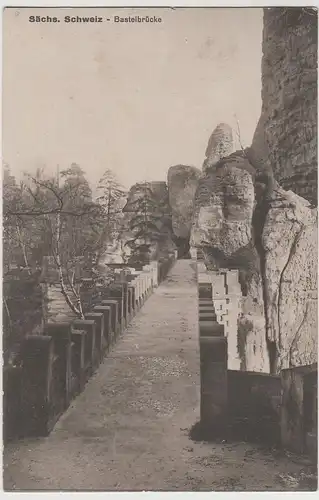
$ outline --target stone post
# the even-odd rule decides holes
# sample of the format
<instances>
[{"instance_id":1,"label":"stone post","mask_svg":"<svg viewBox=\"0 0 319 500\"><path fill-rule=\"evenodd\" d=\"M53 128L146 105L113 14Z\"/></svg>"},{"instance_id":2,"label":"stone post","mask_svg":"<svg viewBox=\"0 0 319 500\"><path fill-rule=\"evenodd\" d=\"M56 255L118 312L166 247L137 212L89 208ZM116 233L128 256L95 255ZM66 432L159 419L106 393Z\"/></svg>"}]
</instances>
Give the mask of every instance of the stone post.
<instances>
[{"instance_id":1,"label":"stone post","mask_svg":"<svg viewBox=\"0 0 319 500\"><path fill-rule=\"evenodd\" d=\"M108 349L111 344L112 339L111 338L111 307L106 305L102 303L102 304L94 307L91 313L86 314L86 319L93 320L97 324L97 315L102 315L103 326L103 330L101 332L101 327L98 323L96 326L96 341L102 347L99 349L100 355L100 360L103 356L104 352ZM99 343L97 339L102 334L100 342Z\"/></svg>"},{"instance_id":2,"label":"stone post","mask_svg":"<svg viewBox=\"0 0 319 500\"><path fill-rule=\"evenodd\" d=\"M68 323L52 323L47 324L44 331L45 335L53 337L54 347L54 351L55 355L59 357L61 361L61 369L63 372L63 387L65 403L65 408L68 407L71 399L71 330L71 325Z\"/></svg>"},{"instance_id":3,"label":"stone post","mask_svg":"<svg viewBox=\"0 0 319 500\"><path fill-rule=\"evenodd\" d=\"M3 387L3 444L5 445L9 440L18 438L23 436L23 420L22 397L22 367L9 365L6 364L3 368L2 389Z\"/></svg>"},{"instance_id":4,"label":"stone post","mask_svg":"<svg viewBox=\"0 0 319 500\"><path fill-rule=\"evenodd\" d=\"M144 303L144 282L141 272L138 277L139 287L140 298L140 302L141 308Z\"/></svg>"},{"instance_id":5,"label":"stone post","mask_svg":"<svg viewBox=\"0 0 319 500\"><path fill-rule=\"evenodd\" d=\"M116 336L120 329L119 318L119 304L118 300L107 299L102 301L101 306L106 306L111 308L111 313L109 322L107 323L108 331L108 335L112 344Z\"/></svg>"},{"instance_id":6,"label":"stone post","mask_svg":"<svg viewBox=\"0 0 319 500\"><path fill-rule=\"evenodd\" d=\"M22 356L23 360L22 377L22 414L19 418L24 429L20 429L21 433L28 436L47 436L51 429L50 423L52 416L52 403L50 391L52 374L52 364L54 353L53 339L48 336L27 336L24 340L22 346ZM61 413L64 408L64 403L60 409Z\"/></svg>"},{"instance_id":7,"label":"stone post","mask_svg":"<svg viewBox=\"0 0 319 500\"><path fill-rule=\"evenodd\" d=\"M311 390L307 384L309 376L313 372L315 375L315 380L312 391L315 395L317 392L317 364L302 366L281 370L282 397L281 408L281 442L283 447L296 453L303 454L306 450L307 438L307 434L311 433L312 428L316 428L316 424L310 420L316 420L311 414L310 405L308 409L307 399L310 403L312 397ZM317 407L314 411L317 412ZM317 442L317 435L315 438Z\"/></svg>"},{"instance_id":8,"label":"stone post","mask_svg":"<svg viewBox=\"0 0 319 500\"><path fill-rule=\"evenodd\" d=\"M151 279L149 270L145 270L144 273L145 278L146 294L146 298L148 298L151 292Z\"/></svg>"},{"instance_id":9,"label":"stone post","mask_svg":"<svg viewBox=\"0 0 319 500\"><path fill-rule=\"evenodd\" d=\"M197 259L197 251L196 247L191 247L190 250L190 255L192 260L196 261Z\"/></svg>"},{"instance_id":10,"label":"stone post","mask_svg":"<svg viewBox=\"0 0 319 500\"><path fill-rule=\"evenodd\" d=\"M115 269L115 278L116 282L119 281L123 281L125 278L125 270L123 269Z\"/></svg>"},{"instance_id":11,"label":"stone post","mask_svg":"<svg viewBox=\"0 0 319 500\"><path fill-rule=\"evenodd\" d=\"M130 283L128 286L128 321L130 321L134 315L134 307L135 303L134 292L134 288Z\"/></svg>"},{"instance_id":12,"label":"stone post","mask_svg":"<svg viewBox=\"0 0 319 500\"><path fill-rule=\"evenodd\" d=\"M129 308L128 304L129 300L129 294L128 289L129 285L127 281L125 280L114 284L114 289L116 284L116 290L118 294L119 298L122 294L122 296L123 318L124 322L123 326L126 327L128 322L128 318Z\"/></svg>"},{"instance_id":13,"label":"stone post","mask_svg":"<svg viewBox=\"0 0 319 500\"><path fill-rule=\"evenodd\" d=\"M86 332L85 341L85 365L86 381L91 376L97 367L99 363L99 354L96 349L95 338L96 337L95 330L95 322L91 320L82 320L78 319L80 320L75 320L72 324L72 328L75 330L81 330Z\"/></svg>"},{"instance_id":14,"label":"stone post","mask_svg":"<svg viewBox=\"0 0 319 500\"><path fill-rule=\"evenodd\" d=\"M109 298L113 300L117 300L119 304L119 308L118 312L119 316L119 322L121 327L121 331L126 325L126 302L127 288L128 284L127 283L120 282L118 283L113 283L109 288Z\"/></svg>"},{"instance_id":15,"label":"stone post","mask_svg":"<svg viewBox=\"0 0 319 500\"><path fill-rule=\"evenodd\" d=\"M225 432L227 423L227 339L224 337L200 337L200 367L201 389L200 418L202 427L211 433L220 434Z\"/></svg>"},{"instance_id":16,"label":"stone post","mask_svg":"<svg viewBox=\"0 0 319 500\"><path fill-rule=\"evenodd\" d=\"M105 351L108 347L108 335L106 330L104 326L104 321L105 315L101 312L92 312L85 314L85 319L94 321L96 325L96 341L97 349L100 354L100 360L102 359ZM110 322L110 317L109 322Z\"/></svg>"},{"instance_id":17,"label":"stone post","mask_svg":"<svg viewBox=\"0 0 319 500\"><path fill-rule=\"evenodd\" d=\"M158 287L158 262L156 261L151 261L151 265L153 278L153 284L154 288Z\"/></svg>"},{"instance_id":18,"label":"stone post","mask_svg":"<svg viewBox=\"0 0 319 500\"><path fill-rule=\"evenodd\" d=\"M80 393L83 389L86 381L85 374L85 340L86 332L81 330L75 330L71 332L71 338L73 345L73 351L72 370L76 379L74 386L74 395Z\"/></svg>"},{"instance_id":19,"label":"stone post","mask_svg":"<svg viewBox=\"0 0 319 500\"><path fill-rule=\"evenodd\" d=\"M148 298L148 297L150 293L150 276L149 271L150 273L150 267L149 265L145 265L142 270L142 274L144 278L145 282L145 299Z\"/></svg>"},{"instance_id":20,"label":"stone post","mask_svg":"<svg viewBox=\"0 0 319 500\"><path fill-rule=\"evenodd\" d=\"M137 276L134 281L134 282L136 289L136 295L137 309L139 310L142 304L142 300L141 285L140 276Z\"/></svg>"},{"instance_id":21,"label":"stone post","mask_svg":"<svg viewBox=\"0 0 319 500\"><path fill-rule=\"evenodd\" d=\"M143 285L144 285L141 274L139 274L137 278L138 287L139 293L139 307L143 307L142 306L144 302L144 290Z\"/></svg>"},{"instance_id":22,"label":"stone post","mask_svg":"<svg viewBox=\"0 0 319 500\"><path fill-rule=\"evenodd\" d=\"M148 291L149 293L148 284L148 273L144 271L143 270L141 274L144 282L144 303L148 297Z\"/></svg>"},{"instance_id":23,"label":"stone post","mask_svg":"<svg viewBox=\"0 0 319 500\"><path fill-rule=\"evenodd\" d=\"M219 324L217 321L208 319L208 320L204 319L200 319L199 322L199 334L200 338L203 337L215 337L219 338L224 336L224 325Z\"/></svg>"},{"instance_id":24,"label":"stone post","mask_svg":"<svg viewBox=\"0 0 319 500\"><path fill-rule=\"evenodd\" d=\"M150 266L144 266L143 271L143 273L142 271L145 281L145 298L147 298L150 296L152 289L152 277L151 273Z\"/></svg>"},{"instance_id":25,"label":"stone post","mask_svg":"<svg viewBox=\"0 0 319 500\"><path fill-rule=\"evenodd\" d=\"M198 286L198 298L201 299L210 299L212 302L212 277L210 276L208 272L202 273L203 272L198 272L198 278L197 276Z\"/></svg>"},{"instance_id":26,"label":"stone post","mask_svg":"<svg viewBox=\"0 0 319 500\"><path fill-rule=\"evenodd\" d=\"M134 309L136 313L139 309L139 294L137 278L134 278L131 282L132 287L133 285L134 291L134 296L135 300Z\"/></svg>"}]
</instances>

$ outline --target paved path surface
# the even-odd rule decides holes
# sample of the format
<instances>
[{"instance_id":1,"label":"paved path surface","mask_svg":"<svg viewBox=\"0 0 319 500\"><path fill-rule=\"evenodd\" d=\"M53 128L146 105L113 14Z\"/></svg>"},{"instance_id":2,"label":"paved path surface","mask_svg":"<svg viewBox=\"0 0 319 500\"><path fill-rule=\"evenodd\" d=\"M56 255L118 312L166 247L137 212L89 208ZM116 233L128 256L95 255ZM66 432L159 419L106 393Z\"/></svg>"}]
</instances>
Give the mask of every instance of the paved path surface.
<instances>
[{"instance_id":1,"label":"paved path surface","mask_svg":"<svg viewBox=\"0 0 319 500\"><path fill-rule=\"evenodd\" d=\"M9 490L189 490L197 491L220 490L291 490L308 488L310 470L301 461L244 443L194 443L189 436L189 431L199 418L199 356L197 330L196 289L194 267L191 261L181 259L175 265L165 282L152 295L90 381L82 394L78 396L48 438L30 439L7 446L4 455L4 489Z\"/></svg>"}]
</instances>

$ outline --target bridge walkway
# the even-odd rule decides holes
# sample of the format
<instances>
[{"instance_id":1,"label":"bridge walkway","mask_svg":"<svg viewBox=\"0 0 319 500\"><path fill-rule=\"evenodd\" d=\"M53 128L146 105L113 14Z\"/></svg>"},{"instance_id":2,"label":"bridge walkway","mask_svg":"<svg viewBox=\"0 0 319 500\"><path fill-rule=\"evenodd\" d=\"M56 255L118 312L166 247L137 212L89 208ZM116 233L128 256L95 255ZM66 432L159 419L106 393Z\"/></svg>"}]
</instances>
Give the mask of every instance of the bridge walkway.
<instances>
[{"instance_id":1,"label":"bridge walkway","mask_svg":"<svg viewBox=\"0 0 319 500\"><path fill-rule=\"evenodd\" d=\"M178 260L167 278L148 300L86 386L84 392L77 397L47 438L28 439L8 445L4 452L4 487L6 491L39 490L91 490L95 491L144 490L194 491L225 490L287 489L276 476L301 469L285 457L279 458L254 446L243 443L207 443L191 441L189 431L199 419L199 400L200 392L196 286L194 262L187 260Z\"/></svg>"}]
</instances>

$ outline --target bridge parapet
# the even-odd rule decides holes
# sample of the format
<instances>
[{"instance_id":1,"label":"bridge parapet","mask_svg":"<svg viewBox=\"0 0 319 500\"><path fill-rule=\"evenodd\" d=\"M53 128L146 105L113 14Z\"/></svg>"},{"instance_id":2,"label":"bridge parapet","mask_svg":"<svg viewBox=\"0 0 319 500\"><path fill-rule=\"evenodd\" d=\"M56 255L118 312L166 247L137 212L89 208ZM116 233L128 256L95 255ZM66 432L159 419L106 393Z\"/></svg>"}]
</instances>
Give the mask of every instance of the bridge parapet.
<instances>
[{"instance_id":1,"label":"bridge parapet","mask_svg":"<svg viewBox=\"0 0 319 500\"><path fill-rule=\"evenodd\" d=\"M87 381L97 369L102 359L112 348L119 335L123 334L126 327L154 290L165 277L175 260L175 254L171 254L161 262L153 261L139 270L124 266L116 269L114 281L107 286L99 285L98 300L89 302L90 306L83 319L72 318L66 322L57 321L48 323L40 335L26 336L23 343L20 366L12 367L5 372L4 401L4 439L28 436L43 436L48 435L73 398L82 391ZM16 387L15 393L9 392L8 387ZM20 421L24 422L23 429Z\"/></svg>"},{"instance_id":2,"label":"bridge parapet","mask_svg":"<svg viewBox=\"0 0 319 500\"><path fill-rule=\"evenodd\" d=\"M279 445L296 453L306 453L317 461L317 364L289 368L283 370L277 375L241 370L238 346L237 320L241 312L241 289L238 278L238 269L221 269L209 271L200 259L197 263L198 307L198 321L199 329L201 390L200 423L204 433L215 434L225 437L264 439L268 443Z\"/></svg>"}]
</instances>

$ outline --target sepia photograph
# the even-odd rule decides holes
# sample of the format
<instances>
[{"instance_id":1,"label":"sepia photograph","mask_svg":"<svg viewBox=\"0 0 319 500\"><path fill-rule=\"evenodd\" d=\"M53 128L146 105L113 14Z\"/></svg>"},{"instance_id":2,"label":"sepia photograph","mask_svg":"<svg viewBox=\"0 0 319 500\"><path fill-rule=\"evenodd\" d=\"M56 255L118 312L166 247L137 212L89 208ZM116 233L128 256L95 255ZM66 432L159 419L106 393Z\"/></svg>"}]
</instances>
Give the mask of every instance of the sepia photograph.
<instances>
[{"instance_id":1,"label":"sepia photograph","mask_svg":"<svg viewBox=\"0 0 319 500\"><path fill-rule=\"evenodd\" d=\"M5 7L2 16L2 203L3 490L7 492L317 492L318 225L317 216L317 112L318 12L315 7Z\"/></svg>"}]
</instances>

